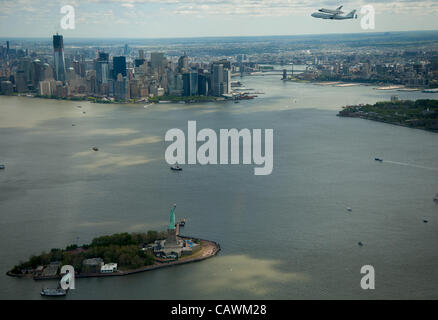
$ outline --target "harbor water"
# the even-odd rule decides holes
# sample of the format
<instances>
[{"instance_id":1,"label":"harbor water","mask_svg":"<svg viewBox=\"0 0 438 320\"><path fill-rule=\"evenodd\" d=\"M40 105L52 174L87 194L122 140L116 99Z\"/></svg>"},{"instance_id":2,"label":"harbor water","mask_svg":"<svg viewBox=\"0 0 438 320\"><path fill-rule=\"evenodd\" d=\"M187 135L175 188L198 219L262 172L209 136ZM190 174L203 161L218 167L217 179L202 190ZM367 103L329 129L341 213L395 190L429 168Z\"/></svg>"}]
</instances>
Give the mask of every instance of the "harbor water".
<instances>
[{"instance_id":1,"label":"harbor water","mask_svg":"<svg viewBox=\"0 0 438 320\"><path fill-rule=\"evenodd\" d=\"M347 104L371 103L389 99L395 93L402 99L437 98L433 93L385 91L374 90L372 86L339 87L281 81L279 73L237 78L246 87L262 93L254 100L190 104L122 105L40 99L24 97L0 97L0 163L5 164L5 169L0 171L0 299L42 299L39 293L42 287L55 286L56 281L37 281L7 277L6 272L19 262L45 250L90 242L93 237L120 232L137 232L166 229L170 207L176 202L176 219L187 218L181 234L217 241L222 249L218 256L201 262L122 277L77 279L76 286L64 299L374 299L438 298L438 206L432 201L438 190L438 134L366 120L336 117L337 111ZM168 129L177 128L187 131L188 120L196 120L198 129L274 129L274 162L272 175L254 176L254 165L184 165L181 172L171 171L164 158L167 145L163 138ZM373 265L376 273L376 290L363 290L360 286L362 265Z\"/></svg>"}]
</instances>

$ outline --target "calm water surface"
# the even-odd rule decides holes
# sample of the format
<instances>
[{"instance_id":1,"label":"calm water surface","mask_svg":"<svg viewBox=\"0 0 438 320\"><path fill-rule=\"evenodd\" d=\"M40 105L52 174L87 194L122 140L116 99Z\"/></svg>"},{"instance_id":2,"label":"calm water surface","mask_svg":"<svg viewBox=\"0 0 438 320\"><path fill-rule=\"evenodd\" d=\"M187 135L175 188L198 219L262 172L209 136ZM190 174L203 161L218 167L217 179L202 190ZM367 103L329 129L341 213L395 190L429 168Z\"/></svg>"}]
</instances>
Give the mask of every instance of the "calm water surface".
<instances>
[{"instance_id":1,"label":"calm water surface","mask_svg":"<svg viewBox=\"0 0 438 320\"><path fill-rule=\"evenodd\" d=\"M220 242L222 250L217 257L203 262L124 277L103 279L78 279L74 290L65 299L299 299L438 298L438 206L431 200L438 191L438 134L359 119L338 118L335 113L345 104L372 103L397 94L402 98L435 98L434 94L375 91L372 87L361 86L344 88L281 82L279 74L241 78L245 86L264 93L252 101L213 103L190 105L156 105L146 109L141 106L104 105L17 97L0 97L0 163L6 163L6 170L0 172L0 298L39 299L40 287L57 285L54 281L41 282L7 277L4 273L16 263L44 250L77 242L85 243L102 234L165 229L171 204L177 203L177 217L186 217L188 222L182 233ZM199 128L274 128L274 170L270 176L253 176L253 165L215 166L185 166L182 173L171 172L164 159L165 144L163 140L166 131L171 128L186 129L188 120L196 120ZM365 291L360 288L360 267L366 264L374 265L376 272L376 291ZM386 162L376 163L373 157L382 157ZM91 146L99 146L99 152L90 151Z\"/></svg>"}]
</instances>

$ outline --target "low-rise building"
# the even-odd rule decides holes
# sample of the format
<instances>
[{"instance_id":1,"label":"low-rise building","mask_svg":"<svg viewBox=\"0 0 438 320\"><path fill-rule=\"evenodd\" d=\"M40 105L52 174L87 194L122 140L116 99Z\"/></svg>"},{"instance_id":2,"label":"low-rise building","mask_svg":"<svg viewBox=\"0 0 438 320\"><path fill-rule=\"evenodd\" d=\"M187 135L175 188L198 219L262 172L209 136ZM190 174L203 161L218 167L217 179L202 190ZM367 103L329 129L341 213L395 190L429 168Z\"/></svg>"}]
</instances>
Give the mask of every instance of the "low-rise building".
<instances>
[{"instance_id":1,"label":"low-rise building","mask_svg":"<svg viewBox=\"0 0 438 320\"><path fill-rule=\"evenodd\" d=\"M99 258L89 258L91 259L87 259L83 260L82 265L83 272L87 272L92 273L99 272L104 264L104 263L103 259Z\"/></svg>"},{"instance_id":2,"label":"low-rise building","mask_svg":"<svg viewBox=\"0 0 438 320\"><path fill-rule=\"evenodd\" d=\"M117 263L109 263L101 266L100 272L103 273L110 273L117 272Z\"/></svg>"}]
</instances>

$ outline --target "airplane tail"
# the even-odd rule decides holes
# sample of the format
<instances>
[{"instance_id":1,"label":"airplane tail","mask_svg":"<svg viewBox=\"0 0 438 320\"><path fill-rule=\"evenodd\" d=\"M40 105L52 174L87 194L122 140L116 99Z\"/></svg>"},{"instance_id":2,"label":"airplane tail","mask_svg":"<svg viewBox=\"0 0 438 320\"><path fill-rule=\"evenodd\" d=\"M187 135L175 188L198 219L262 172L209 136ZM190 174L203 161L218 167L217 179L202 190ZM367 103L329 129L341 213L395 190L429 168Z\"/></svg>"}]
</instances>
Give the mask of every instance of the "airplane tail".
<instances>
[{"instance_id":1,"label":"airplane tail","mask_svg":"<svg viewBox=\"0 0 438 320\"><path fill-rule=\"evenodd\" d=\"M347 16L348 17L355 18L356 16L356 11L358 10L354 10L350 12Z\"/></svg>"},{"instance_id":2,"label":"airplane tail","mask_svg":"<svg viewBox=\"0 0 438 320\"><path fill-rule=\"evenodd\" d=\"M339 11L344 7L342 6L341 6L336 9L338 11Z\"/></svg>"}]
</instances>

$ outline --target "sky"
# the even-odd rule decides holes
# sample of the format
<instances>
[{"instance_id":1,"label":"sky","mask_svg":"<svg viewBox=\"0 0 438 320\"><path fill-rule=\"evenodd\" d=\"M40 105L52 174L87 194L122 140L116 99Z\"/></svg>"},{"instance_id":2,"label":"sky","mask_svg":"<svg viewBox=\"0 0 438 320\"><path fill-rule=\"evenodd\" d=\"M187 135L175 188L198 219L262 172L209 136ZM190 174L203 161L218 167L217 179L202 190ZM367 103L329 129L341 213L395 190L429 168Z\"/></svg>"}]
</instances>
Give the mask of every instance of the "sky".
<instances>
[{"instance_id":1,"label":"sky","mask_svg":"<svg viewBox=\"0 0 438 320\"><path fill-rule=\"evenodd\" d=\"M66 37L113 38L165 38L188 37L223 36L290 35L311 34L377 32L420 30L438 30L438 0L398 1L388 0L328 0L322 1L300 0L63 0L59 1L47 0L0 0L0 37L46 37L58 32ZM357 8L359 18L354 20L324 20L311 17L312 13L323 7L332 9L344 5L345 14ZM375 10L375 29L362 30L361 25L361 6L372 5ZM66 15L59 11L65 5L73 6L75 15L75 29L61 29L61 19Z\"/></svg>"}]
</instances>

